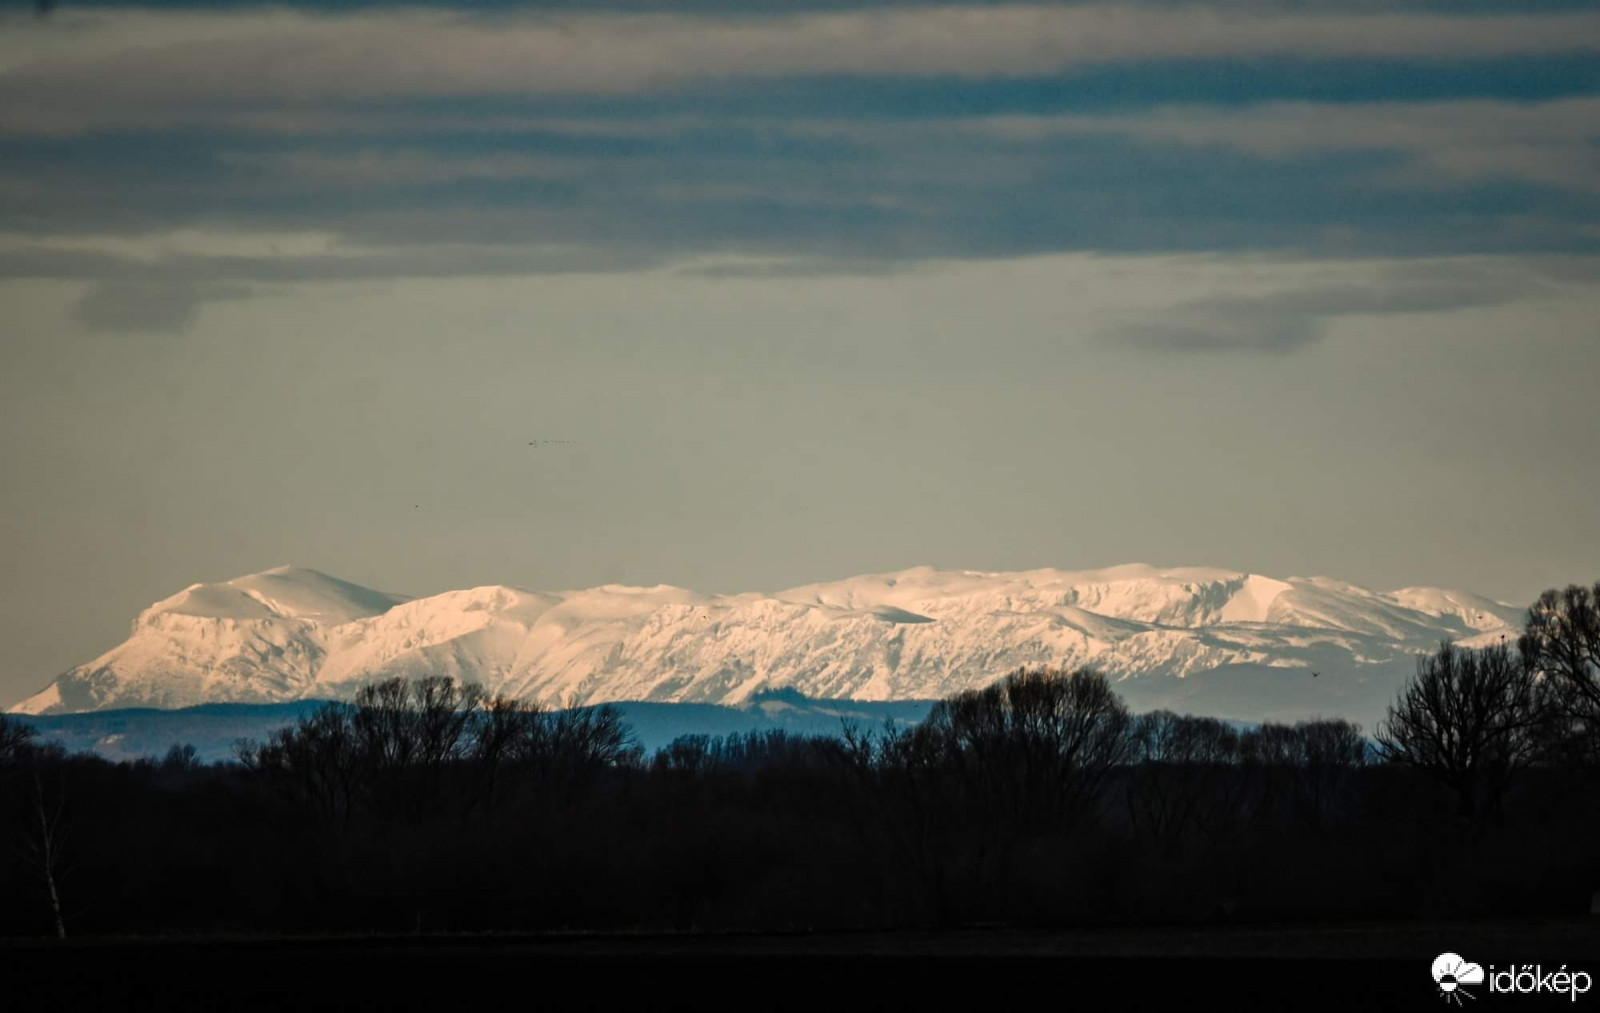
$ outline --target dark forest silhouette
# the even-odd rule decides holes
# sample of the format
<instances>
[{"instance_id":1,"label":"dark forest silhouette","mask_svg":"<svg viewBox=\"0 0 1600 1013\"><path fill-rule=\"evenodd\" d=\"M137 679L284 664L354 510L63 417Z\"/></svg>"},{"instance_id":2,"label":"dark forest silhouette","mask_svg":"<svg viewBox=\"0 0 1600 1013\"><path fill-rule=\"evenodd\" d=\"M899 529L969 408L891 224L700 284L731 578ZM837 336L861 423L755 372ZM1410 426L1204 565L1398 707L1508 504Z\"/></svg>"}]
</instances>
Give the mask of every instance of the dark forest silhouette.
<instances>
[{"instance_id":1,"label":"dark forest silhouette","mask_svg":"<svg viewBox=\"0 0 1600 1013\"><path fill-rule=\"evenodd\" d=\"M613 707L545 709L440 678L372 684L350 704L328 704L260 742L241 744L237 763L202 765L180 744L161 759L117 764L41 742L21 720L1 718L0 935L44 934L602 929L818 929L1581 913L1599 880L1592 849L1600 827L1600 584L1545 593L1531 608L1522 640L1475 651L1446 644L1420 664L1370 741L1345 720L1240 728L1210 717L1130 713L1105 677L1093 671L1019 670L987 688L947 697L918 725L843 726L837 738L772 732L682 738L646 758Z\"/></svg>"}]
</instances>

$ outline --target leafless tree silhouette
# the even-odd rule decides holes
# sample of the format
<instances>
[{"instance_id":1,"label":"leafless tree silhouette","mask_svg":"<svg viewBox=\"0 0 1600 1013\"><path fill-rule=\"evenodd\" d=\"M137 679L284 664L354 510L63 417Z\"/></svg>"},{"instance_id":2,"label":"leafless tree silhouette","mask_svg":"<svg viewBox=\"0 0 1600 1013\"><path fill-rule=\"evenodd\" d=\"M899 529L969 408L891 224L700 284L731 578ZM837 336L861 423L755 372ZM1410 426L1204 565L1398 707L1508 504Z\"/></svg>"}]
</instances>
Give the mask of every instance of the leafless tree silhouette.
<instances>
[{"instance_id":1,"label":"leafless tree silhouette","mask_svg":"<svg viewBox=\"0 0 1600 1013\"><path fill-rule=\"evenodd\" d=\"M63 819L67 800L65 767L56 763L54 783L48 787L49 780L36 764L29 775L28 816L23 835L22 855L26 863L37 876L48 901L56 936L64 940L67 934L63 909L60 884L67 871L65 860L67 841L67 827Z\"/></svg>"},{"instance_id":2,"label":"leafless tree silhouette","mask_svg":"<svg viewBox=\"0 0 1600 1013\"><path fill-rule=\"evenodd\" d=\"M1562 590L1546 590L1530 608L1518 649L1527 663L1549 683L1553 701L1561 716L1554 745L1569 761L1578 761L1592 769L1600 768L1600 581L1591 587L1572 585Z\"/></svg>"},{"instance_id":3,"label":"leafless tree silhouette","mask_svg":"<svg viewBox=\"0 0 1600 1013\"><path fill-rule=\"evenodd\" d=\"M1376 734L1378 747L1387 760L1421 769L1445 784L1457 797L1461 816L1470 823L1498 816L1504 793L1514 776L1539 757L1551 715L1548 683L1538 677L1535 669L1503 643L1479 650L1461 649L1446 641L1434 655L1419 659L1417 674L1402 691Z\"/></svg>"},{"instance_id":4,"label":"leafless tree silhouette","mask_svg":"<svg viewBox=\"0 0 1600 1013\"><path fill-rule=\"evenodd\" d=\"M1240 755L1239 733L1218 719L1174 714L1163 710L1138 716L1130 727L1133 747L1126 797L1130 825L1138 832L1147 834L1166 850L1178 849L1193 832L1213 839L1232 818L1241 781L1237 771Z\"/></svg>"},{"instance_id":5,"label":"leafless tree silhouette","mask_svg":"<svg viewBox=\"0 0 1600 1013\"><path fill-rule=\"evenodd\" d=\"M31 749L35 734L34 727L0 713L0 771L5 771L20 764Z\"/></svg>"},{"instance_id":6,"label":"leafless tree silhouette","mask_svg":"<svg viewBox=\"0 0 1600 1013\"><path fill-rule=\"evenodd\" d=\"M285 795L346 826L359 808L381 818L417 821L449 809L464 824L474 813L494 808L512 781L543 795L567 800L600 769L638 763L640 752L616 707L574 708L551 712L527 702L488 695L481 687L440 676L411 681L398 677L362 687L351 704L328 703L292 726L274 732L264 743L241 742L237 754L245 766L263 775Z\"/></svg>"},{"instance_id":7,"label":"leafless tree silhouette","mask_svg":"<svg viewBox=\"0 0 1600 1013\"><path fill-rule=\"evenodd\" d=\"M1111 772L1131 756L1128 710L1104 676L1093 670L1019 669L992 686L951 696L935 705L917 732L931 739L946 768L964 781L975 794L996 804L1000 815L1027 829L1059 822L1072 824L1092 811Z\"/></svg>"}]
</instances>

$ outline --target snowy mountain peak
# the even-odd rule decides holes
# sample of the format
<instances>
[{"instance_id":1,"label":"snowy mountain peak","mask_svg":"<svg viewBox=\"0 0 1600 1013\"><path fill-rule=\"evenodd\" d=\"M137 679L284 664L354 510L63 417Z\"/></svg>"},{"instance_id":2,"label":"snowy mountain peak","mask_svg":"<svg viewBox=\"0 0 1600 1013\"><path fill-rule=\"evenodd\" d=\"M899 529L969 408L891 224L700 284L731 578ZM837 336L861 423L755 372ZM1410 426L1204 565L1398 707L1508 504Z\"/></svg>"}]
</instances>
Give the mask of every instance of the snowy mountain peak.
<instances>
[{"instance_id":1,"label":"snowy mountain peak","mask_svg":"<svg viewBox=\"0 0 1600 1013\"><path fill-rule=\"evenodd\" d=\"M784 688L817 698L924 699L982 685L1021 665L1095 665L1119 679L1129 699L1241 718L1259 711L1340 713L1371 721L1420 654L1442 641L1514 635L1521 611L1479 595L1423 587L1381 593L1327 578L1275 578L1236 570L1132 564L1102 569L993 572L920 567L797 587L771 594L711 595L668 585L641 587L616 584L555 593L492 584L415 599L376 591L302 567L281 567L219 583L193 585L142 612L128 641L13 708L23 713L347 697L373 678L443 674L481 683L489 690L553 703L635 700L738 703ZM1324 673L1313 685L1306 670Z\"/></svg>"},{"instance_id":2,"label":"snowy mountain peak","mask_svg":"<svg viewBox=\"0 0 1600 1013\"><path fill-rule=\"evenodd\" d=\"M1040 608L1074 607L1101 616L1151 624L1191 628L1229 622L1270 622L1273 603L1295 587L1293 583L1241 572L1209 568L1160 568L1144 564L1131 564L1104 569L1080 571L1041 569L1016 572L940 571L925 567L797 588L775 595L782 600L850 608L870 608L880 605L910 607L907 603L936 599L951 602L982 603L1004 610L1036 611Z\"/></svg>"},{"instance_id":3,"label":"snowy mountain peak","mask_svg":"<svg viewBox=\"0 0 1600 1013\"><path fill-rule=\"evenodd\" d=\"M135 626L149 625L160 616L179 615L207 619L261 620L299 619L323 625L337 625L381 614L409 597L378 592L305 567L281 566L224 582L195 584L143 611Z\"/></svg>"}]
</instances>

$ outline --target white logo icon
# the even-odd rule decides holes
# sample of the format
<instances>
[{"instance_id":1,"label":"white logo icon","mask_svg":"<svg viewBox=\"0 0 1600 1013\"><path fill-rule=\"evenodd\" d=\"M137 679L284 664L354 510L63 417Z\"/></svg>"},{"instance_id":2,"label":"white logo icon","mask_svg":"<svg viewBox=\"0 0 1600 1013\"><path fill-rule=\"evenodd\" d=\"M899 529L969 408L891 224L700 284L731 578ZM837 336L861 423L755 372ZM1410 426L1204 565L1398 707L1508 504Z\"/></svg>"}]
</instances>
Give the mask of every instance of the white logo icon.
<instances>
[{"instance_id":1,"label":"white logo icon","mask_svg":"<svg viewBox=\"0 0 1600 1013\"><path fill-rule=\"evenodd\" d=\"M1481 965L1468 962L1456 953L1445 952L1439 955L1432 963L1432 975L1441 996L1447 1003L1452 1001L1459 1006L1466 1005L1460 1000L1463 995L1470 999L1477 998L1461 986L1480 984L1486 979Z\"/></svg>"}]
</instances>

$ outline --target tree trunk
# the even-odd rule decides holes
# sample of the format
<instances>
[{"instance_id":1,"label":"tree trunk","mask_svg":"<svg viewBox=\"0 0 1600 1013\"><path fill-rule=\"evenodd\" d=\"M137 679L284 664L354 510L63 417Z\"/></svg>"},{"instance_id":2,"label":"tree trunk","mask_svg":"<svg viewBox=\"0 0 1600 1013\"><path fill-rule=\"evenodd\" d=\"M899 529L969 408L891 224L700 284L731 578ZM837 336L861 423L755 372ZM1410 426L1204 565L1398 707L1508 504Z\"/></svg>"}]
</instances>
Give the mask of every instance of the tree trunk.
<instances>
[{"instance_id":1,"label":"tree trunk","mask_svg":"<svg viewBox=\"0 0 1600 1013\"><path fill-rule=\"evenodd\" d=\"M55 871L59 861L59 841L57 824L60 816L60 805L57 806L56 819L50 818L46 811L41 781L36 772L34 777L35 795L35 809L39 824L39 842L37 850L37 864L44 881L51 904L52 915L58 939L66 939L66 932Z\"/></svg>"}]
</instances>

